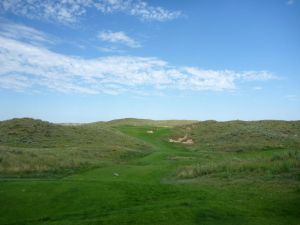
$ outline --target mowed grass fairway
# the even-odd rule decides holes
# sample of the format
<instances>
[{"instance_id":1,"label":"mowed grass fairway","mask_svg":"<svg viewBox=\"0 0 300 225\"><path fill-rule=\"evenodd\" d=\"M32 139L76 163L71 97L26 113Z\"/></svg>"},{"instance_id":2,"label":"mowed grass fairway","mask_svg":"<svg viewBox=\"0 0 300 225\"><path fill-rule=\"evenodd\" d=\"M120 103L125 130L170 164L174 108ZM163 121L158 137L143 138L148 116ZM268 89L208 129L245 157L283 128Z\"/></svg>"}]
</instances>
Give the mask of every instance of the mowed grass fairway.
<instances>
[{"instance_id":1,"label":"mowed grass fairway","mask_svg":"<svg viewBox=\"0 0 300 225\"><path fill-rule=\"evenodd\" d=\"M6 138L1 144L2 177L0 183L0 224L33 224L66 225L70 224L87 225L105 224L109 225L132 224L172 224L185 225L194 224L205 225L220 224L295 225L300 224L300 181L299 122L291 123L287 129L293 131L287 136L282 135L283 141L277 142L281 129L278 125L274 132L270 132L271 138L261 140L247 148L247 143L238 142L238 147L229 142L223 151L220 142L215 149L209 144L200 143L197 138L200 125L189 126L188 133L195 143L190 145L169 142L169 137L178 138L185 134L186 125L167 127L163 124L154 124L150 123L139 125L113 123L113 126L100 124L91 124L84 129L93 129L103 125L102 133L108 128L110 135L119 134L115 142L108 141L111 147L107 148L102 155L97 156L97 144L90 145L77 140L78 148L88 149L89 155L84 154L68 142L68 146L54 145L52 150L61 154L55 154L58 160L66 163L51 171L51 163L41 172L36 172L40 167L22 167L31 169L24 174L18 169L13 170L12 163L5 162L5 151L11 151L10 155L11 159L19 160L17 154L38 155L38 151L44 151L36 144L32 152L26 140L25 146L19 145L17 141ZM122 152L120 145L123 140L126 145L126 153ZM77 158L83 156L89 158L82 162ZM71 150L76 151L74 155L65 152ZM232 138L236 139L238 135L235 130ZM226 132L227 142L232 141ZM48 153L39 159L46 160ZM61 167L63 172L59 176L59 167ZM46 153L52 149L45 148ZM108 156L109 151L115 152ZM27 164L20 161L20 165ZM255 135L250 136L255 139Z\"/></svg>"}]
</instances>

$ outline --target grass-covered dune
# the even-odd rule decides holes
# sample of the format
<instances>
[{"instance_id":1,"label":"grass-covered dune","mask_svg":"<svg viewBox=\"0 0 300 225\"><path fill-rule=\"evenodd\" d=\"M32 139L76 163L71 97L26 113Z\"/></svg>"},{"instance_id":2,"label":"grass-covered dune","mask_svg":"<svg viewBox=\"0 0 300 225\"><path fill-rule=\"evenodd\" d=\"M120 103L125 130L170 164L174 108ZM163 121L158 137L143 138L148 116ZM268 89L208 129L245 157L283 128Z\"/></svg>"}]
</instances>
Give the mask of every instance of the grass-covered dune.
<instances>
[{"instance_id":1,"label":"grass-covered dune","mask_svg":"<svg viewBox=\"0 0 300 225\"><path fill-rule=\"evenodd\" d=\"M37 174L48 172L60 173L60 171L67 171L71 172L75 169L98 165L104 161L117 159L131 155L147 153L151 148L147 143L113 129L108 126L94 126L89 124L77 125L63 125L27 118L15 119L0 122L0 175L12 175Z\"/></svg>"},{"instance_id":2,"label":"grass-covered dune","mask_svg":"<svg viewBox=\"0 0 300 225\"><path fill-rule=\"evenodd\" d=\"M216 158L207 163L197 163L181 168L177 171L177 177L182 178L194 178L206 176L217 177L240 176L283 176L294 177L296 180L299 175L300 159L300 121L268 121L231 121L227 122L205 121L179 127L173 130L172 136L174 140L183 137L194 141L192 145L186 147L193 151L219 151L221 158Z\"/></svg>"},{"instance_id":3,"label":"grass-covered dune","mask_svg":"<svg viewBox=\"0 0 300 225\"><path fill-rule=\"evenodd\" d=\"M133 144L140 142L139 141L122 133L115 129L113 129L108 126L93 126L92 124L72 125L65 125L55 124L39 120L27 118L15 119L0 122L0 144L16 147L55 147L86 146L97 146L106 148L110 148L114 146L119 147L121 146L125 148L132 146L137 147Z\"/></svg>"},{"instance_id":4,"label":"grass-covered dune","mask_svg":"<svg viewBox=\"0 0 300 225\"><path fill-rule=\"evenodd\" d=\"M263 149L286 148L299 148L300 144L300 121L279 121L266 120L262 121L231 121L225 122L209 121L199 122L179 127L173 130L172 137L175 139L187 135L187 139L192 139L194 143L191 148L197 149L201 149L227 151L242 151Z\"/></svg>"}]
</instances>

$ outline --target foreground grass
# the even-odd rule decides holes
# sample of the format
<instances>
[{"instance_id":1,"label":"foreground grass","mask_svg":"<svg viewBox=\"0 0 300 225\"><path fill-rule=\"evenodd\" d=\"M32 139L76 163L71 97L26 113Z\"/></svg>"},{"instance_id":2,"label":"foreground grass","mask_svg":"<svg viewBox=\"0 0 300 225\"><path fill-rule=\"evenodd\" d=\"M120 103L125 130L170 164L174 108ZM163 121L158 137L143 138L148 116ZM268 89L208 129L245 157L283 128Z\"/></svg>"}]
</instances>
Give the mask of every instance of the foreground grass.
<instances>
[{"instance_id":1,"label":"foreground grass","mask_svg":"<svg viewBox=\"0 0 300 225\"><path fill-rule=\"evenodd\" d=\"M78 171L68 176L57 179L52 177L19 179L15 178L1 178L0 183L0 224L38 224L61 225L76 224L80 225L109 224L201 224L205 225L220 224L259 224L294 225L299 224L300 214L299 149L294 147L288 148L270 148L263 150L254 148L249 151L222 151L168 142L168 137L173 134L174 130L168 127L136 126L121 125L114 128L120 132L137 140L151 148L151 152L140 156L123 155L119 160L112 160L84 171ZM190 171L195 171L192 176L181 175L182 171ZM153 133L147 133L151 129Z\"/></svg>"}]
</instances>

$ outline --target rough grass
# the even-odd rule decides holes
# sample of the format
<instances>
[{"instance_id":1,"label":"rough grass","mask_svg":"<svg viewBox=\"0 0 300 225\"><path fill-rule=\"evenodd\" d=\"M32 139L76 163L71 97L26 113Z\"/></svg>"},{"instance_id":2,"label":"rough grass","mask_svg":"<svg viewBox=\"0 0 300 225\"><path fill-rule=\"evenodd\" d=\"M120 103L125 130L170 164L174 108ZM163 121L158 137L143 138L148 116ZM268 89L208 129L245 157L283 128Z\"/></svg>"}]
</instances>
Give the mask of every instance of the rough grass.
<instances>
[{"instance_id":1,"label":"rough grass","mask_svg":"<svg viewBox=\"0 0 300 225\"><path fill-rule=\"evenodd\" d=\"M245 175L269 177L272 176L284 176L293 177L296 179L300 178L300 155L299 151L286 151L282 150L284 151L274 153L267 157L259 157L259 154L254 155L254 157L238 158L229 158L215 162L209 162L203 165L201 164L189 166L179 169L177 173L177 178L194 178L204 176L210 176L225 177Z\"/></svg>"},{"instance_id":2,"label":"rough grass","mask_svg":"<svg viewBox=\"0 0 300 225\"><path fill-rule=\"evenodd\" d=\"M3 145L17 147L43 147L47 148L56 147L66 147L89 146L98 146L102 148L114 146L130 147L134 146L136 149L138 144L146 145L140 141L122 133L117 130L107 126L94 126L93 124L73 125L63 125L55 124L39 120L25 118L23 119L16 119L0 122L0 144Z\"/></svg>"},{"instance_id":3,"label":"rough grass","mask_svg":"<svg viewBox=\"0 0 300 225\"><path fill-rule=\"evenodd\" d=\"M244 151L261 149L262 150L278 148L299 148L300 144L300 121L254 121L250 122L244 121L231 121L227 122L205 121L179 127L173 130L172 136L176 138L181 137L188 133L188 138L192 138L195 143L192 148L197 149L217 150L224 151Z\"/></svg>"},{"instance_id":4,"label":"rough grass","mask_svg":"<svg viewBox=\"0 0 300 225\"><path fill-rule=\"evenodd\" d=\"M71 172L82 168L98 166L107 161L112 160L119 160L129 155L134 156L141 156L150 152L151 148L147 143L127 135L109 127L93 126L89 124L83 125L59 125L32 119L25 118L23 119L16 119L0 122L0 176L33 176Z\"/></svg>"}]
</instances>

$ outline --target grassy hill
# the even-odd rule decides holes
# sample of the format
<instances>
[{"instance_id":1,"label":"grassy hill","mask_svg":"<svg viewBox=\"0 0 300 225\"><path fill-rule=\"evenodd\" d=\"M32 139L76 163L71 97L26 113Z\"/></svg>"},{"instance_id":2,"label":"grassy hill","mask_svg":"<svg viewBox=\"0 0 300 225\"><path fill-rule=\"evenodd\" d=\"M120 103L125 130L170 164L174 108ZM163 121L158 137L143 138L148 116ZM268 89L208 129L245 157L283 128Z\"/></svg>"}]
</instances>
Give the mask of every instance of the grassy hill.
<instances>
[{"instance_id":1,"label":"grassy hill","mask_svg":"<svg viewBox=\"0 0 300 225\"><path fill-rule=\"evenodd\" d=\"M286 148L299 148L300 144L300 121L273 121L231 121L225 122L207 121L195 123L179 127L173 130L172 137L175 139L187 135L194 143L191 148L197 149L201 149L227 151L242 151L263 149Z\"/></svg>"},{"instance_id":2,"label":"grassy hill","mask_svg":"<svg viewBox=\"0 0 300 225\"><path fill-rule=\"evenodd\" d=\"M177 171L178 178L193 178L207 176L225 177L230 176L240 176L242 175L261 176L265 177L267 173L270 176L291 176L298 180L300 163L300 121L273 121L234 121L224 122L208 121L195 123L191 125L182 126L173 131L172 136L175 140L182 137L193 140L193 144L186 147L193 151L209 151L220 152L220 158L216 158L208 163L203 164L195 163L182 168Z\"/></svg>"},{"instance_id":3,"label":"grassy hill","mask_svg":"<svg viewBox=\"0 0 300 225\"><path fill-rule=\"evenodd\" d=\"M106 126L95 126L87 124L81 125L60 125L38 120L27 118L15 119L0 122L0 174L21 175L33 173L55 172L59 172L66 169L70 170L98 164L104 160L118 159L126 155L143 154L147 153L151 148L149 145L142 141L124 134L117 130Z\"/></svg>"},{"instance_id":4,"label":"grassy hill","mask_svg":"<svg viewBox=\"0 0 300 225\"><path fill-rule=\"evenodd\" d=\"M118 131L107 126L93 126L88 124L78 125L63 125L55 124L39 120L27 118L16 119L0 122L0 144L17 147L56 147L85 146L98 146L110 148L113 144L117 146L121 144L125 148L134 142L131 137L129 137Z\"/></svg>"},{"instance_id":5,"label":"grassy hill","mask_svg":"<svg viewBox=\"0 0 300 225\"><path fill-rule=\"evenodd\" d=\"M105 123L106 125L113 126L120 126L124 125L137 126L147 126L166 127L171 127L183 125L190 124L197 122L196 120L158 120L142 119L130 118L126 118L124 119L118 119L109 121Z\"/></svg>"}]
</instances>

